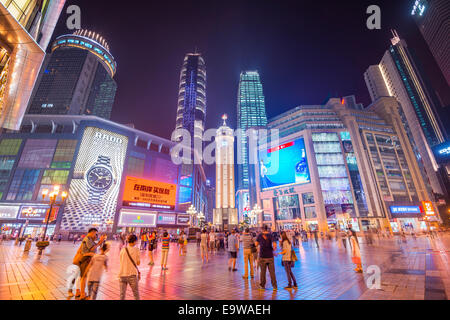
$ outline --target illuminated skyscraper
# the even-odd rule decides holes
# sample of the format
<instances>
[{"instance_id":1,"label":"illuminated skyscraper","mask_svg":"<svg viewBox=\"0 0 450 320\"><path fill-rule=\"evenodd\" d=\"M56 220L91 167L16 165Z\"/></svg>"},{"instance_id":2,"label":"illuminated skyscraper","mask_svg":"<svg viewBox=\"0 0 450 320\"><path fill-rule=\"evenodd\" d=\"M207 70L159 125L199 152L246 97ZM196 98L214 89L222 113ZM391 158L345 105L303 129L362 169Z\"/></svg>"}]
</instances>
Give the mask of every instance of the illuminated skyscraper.
<instances>
[{"instance_id":1,"label":"illuminated skyscraper","mask_svg":"<svg viewBox=\"0 0 450 320\"><path fill-rule=\"evenodd\" d=\"M227 230L236 227L238 223L237 210L235 207L235 187L234 164L234 133L232 129L228 127L226 123L227 118L226 114L222 117L225 123L217 131L215 140L216 142L216 205L214 211L214 217L213 222L216 227Z\"/></svg>"},{"instance_id":2,"label":"illuminated skyscraper","mask_svg":"<svg viewBox=\"0 0 450 320\"><path fill-rule=\"evenodd\" d=\"M402 109L400 111L405 129L411 140L420 164L421 162L434 192L442 194L442 189L436 174L438 167L431 148L436 145L443 142L445 138L445 132L441 123L436 115L435 107L432 100L407 48L406 42L400 39L397 33L393 31L394 36L391 40L392 44L388 50L384 55L379 65L372 66L365 72L364 77L373 102L379 98L385 96L392 96L396 98L400 104Z\"/></svg>"},{"instance_id":3,"label":"illuminated skyscraper","mask_svg":"<svg viewBox=\"0 0 450 320\"><path fill-rule=\"evenodd\" d=\"M117 88L117 85L113 78L116 72L117 65L109 50L107 42L99 35L91 31L80 30L72 34L58 37L53 44L52 53L47 55L42 67L29 105L28 114L37 114L76 115L85 114L98 116L106 119L110 118Z\"/></svg>"},{"instance_id":4,"label":"illuminated skyscraper","mask_svg":"<svg viewBox=\"0 0 450 320\"><path fill-rule=\"evenodd\" d=\"M0 128L18 130L27 107L41 65L45 56L45 51L64 5L66 0L30 0L26 1L20 0L0 0L0 42Z\"/></svg>"},{"instance_id":5,"label":"illuminated skyscraper","mask_svg":"<svg viewBox=\"0 0 450 320\"><path fill-rule=\"evenodd\" d=\"M206 66L203 57L198 53L190 53L185 56L180 76L180 79L176 125L175 129L186 129L190 134L192 143L196 139L201 140L202 139L205 126L207 101L206 98ZM181 134L175 134L173 138L174 142L180 140Z\"/></svg>"},{"instance_id":6,"label":"illuminated skyscraper","mask_svg":"<svg viewBox=\"0 0 450 320\"><path fill-rule=\"evenodd\" d=\"M241 73L239 87L237 107L237 128L245 131L251 128L265 128L267 125L267 119L265 107L265 99L259 73L256 71L245 71ZM237 155L238 159L238 188L237 195L239 216L242 217L243 212L250 208L255 200L256 195L252 196L249 192L250 187L252 184L250 180L248 140L246 136L242 134L240 143L238 145L239 150Z\"/></svg>"},{"instance_id":7,"label":"illuminated skyscraper","mask_svg":"<svg viewBox=\"0 0 450 320\"><path fill-rule=\"evenodd\" d=\"M449 86L450 86L450 40L449 42L450 28L449 18L450 12L450 1L446 0L415 0L411 13L413 15L416 22L435 59L446 79Z\"/></svg>"}]
</instances>

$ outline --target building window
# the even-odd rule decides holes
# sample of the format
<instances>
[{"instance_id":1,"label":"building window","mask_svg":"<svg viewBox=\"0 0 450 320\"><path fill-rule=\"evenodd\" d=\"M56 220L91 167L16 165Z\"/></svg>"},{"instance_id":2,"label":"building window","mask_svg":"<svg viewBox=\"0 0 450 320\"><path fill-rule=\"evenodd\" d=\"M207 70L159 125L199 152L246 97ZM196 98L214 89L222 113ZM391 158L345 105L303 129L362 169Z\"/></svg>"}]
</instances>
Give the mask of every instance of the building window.
<instances>
[{"instance_id":1,"label":"building window","mask_svg":"<svg viewBox=\"0 0 450 320\"><path fill-rule=\"evenodd\" d=\"M15 161L15 157L0 157L0 200L2 197L3 193L6 189L11 173L11 171L14 165Z\"/></svg>"},{"instance_id":2,"label":"building window","mask_svg":"<svg viewBox=\"0 0 450 320\"><path fill-rule=\"evenodd\" d=\"M77 143L77 140L59 140L56 149L52 164L51 163L51 168L70 168L72 164L74 156Z\"/></svg>"},{"instance_id":3,"label":"building window","mask_svg":"<svg viewBox=\"0 0 450 320\"><path fill-rule=\"evenodd\" d=\"M17 155L19 151L21 145L22 139L3 139L0 143L0 156L7 155Z\"/></svg>"},{"instance_id":4,"label":"building window","mask_svg":"<svg viewBox=\"0 0 450 320\"><path fill-rule=\"evenodd\" d=\"M50 185L65 185L67 182L69 174L69 170L45 170L41 181L41 184Z\"/></svg>"},{"instance_id":5,"label":"building window","mask_svg":"<svg viewBox=\"0 0 450 320\"><path fill-rule=\"evenodd\" d=\"M299 202L299 198L297 194L296 195L282 196L274 198L274 204L275 212L277 220L292 220L297 218L301 218L300 211Z\"/></svg>"},{"instance_id":6,"label":"building window","mask_svg":"<svg viewBox=\"0 0 450 320\"><path fill-rule=\"evenodd\" d=\"M50 168L51 163L56 146L57 140L28 139L18 165L21 168Z\"/></svg>"},{"instance_id":7,"label":"building window","mask_svg":"<svg viewBox=\"0 0 450 320\"><path fill-rule=\"evenodd\" d=\"M37 182L41 170L35 169L17 169L16 171L6 200L32 200L33 195Z\"/></svg>"},{"instance_id":8,"label":"building window","mask_svg":"<svg viewBox=\"0 0 450 320\"><path fill-rule=\"evenodd\" d=\"M316 203L314 201L314 196L312 192L308 192L310 193L306 193L302 194L303 204L306 205L312 204Z\"/></svg>"},{"instance_id":9,"label":"building window","mask_svg":"<svg viewBox=\"0 0 450 320\"><path fill-rule=\"evenodd\" d=\"M316 211L314 206L310 207L304 207L305 215L305 219L316 219L317 217Z\"/></svg>"}]
</instances>

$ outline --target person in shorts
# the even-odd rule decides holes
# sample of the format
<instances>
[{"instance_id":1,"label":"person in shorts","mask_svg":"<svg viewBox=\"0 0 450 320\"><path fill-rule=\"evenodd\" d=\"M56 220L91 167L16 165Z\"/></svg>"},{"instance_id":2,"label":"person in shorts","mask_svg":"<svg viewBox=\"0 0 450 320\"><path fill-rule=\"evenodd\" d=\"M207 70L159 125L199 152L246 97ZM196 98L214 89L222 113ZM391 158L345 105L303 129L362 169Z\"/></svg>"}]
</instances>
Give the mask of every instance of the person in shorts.
<instances>
[{"instance_id":1,"label":"person in shorts","mask_svg":"<svg viewBox=\"0 0 450 320\"><path fill-rule=\"evenodd\" d=\"M154 263L153 251L156 250L157 242L157 236L156 231L154 231L150 234L149 239L148 249L149 253L149 258L150 262L147 264L153 267Z\"/></svg>"}]
</instances>

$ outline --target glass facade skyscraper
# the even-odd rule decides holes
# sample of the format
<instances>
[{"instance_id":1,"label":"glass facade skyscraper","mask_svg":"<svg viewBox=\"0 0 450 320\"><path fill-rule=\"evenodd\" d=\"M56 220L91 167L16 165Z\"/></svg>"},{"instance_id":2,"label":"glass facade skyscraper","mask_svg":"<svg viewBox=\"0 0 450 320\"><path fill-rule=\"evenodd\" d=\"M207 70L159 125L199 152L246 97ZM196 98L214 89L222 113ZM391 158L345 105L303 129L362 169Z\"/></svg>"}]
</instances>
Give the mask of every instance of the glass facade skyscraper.
<instances>
[{"instance_id":1,"label":"glass facade skyscraper","mask_svg":"<svg viewBox=\"0 0 450 320\"><path fill-rule=\"evenodd\" d=\"M0 128L12 130L19 130L22 119L25 113L41 66L44 60L45 52L66 0L0 0L0 27L2 31L0 35Z\"/></svg>"},{"instance_id":2,"label":"glass facade skyscraper","mask_svg":"<svg viewBox=\"0 0 450 320\"><path fill-rule=\"evenodd\" d=\"M245 131L251 128L259 128L267 126L267 119L265 107L265 99L259 73L256 71L245 71L241 73L239 87L237 109L237 128ZM241 147L238 151L238 190L247 189L249 188L249 164L248 141L246 136L241 136Z\"/></svg>"},{"instance_id":3,"label":"glass facade skyscraper","mask_svg":"<svg viewBox=\"0 0 450 320\"><path fill-rule=\"evenodd\" d=\"M414 17L416 22L436 61L444 75L449 86L450 86L450 41L448 40L450 32L449 13L450 15L450 2L447 0L415 0L411 13Z\"/></svg>"},{"instance_id":4,"label":"glass facade skyscraper","mask_svg":"<svg viewBox=\"0 0 450 320\"><path fill-rule=\"evenodd\" d=\"M207 104L206 95L206 66L203 57L198 53L190 53L185 56L180 76L180 80L178 100L178 104L175 130L184 129L189 131L192 143L196 139L202 140L205 125ZM181 137L181 133L176 133L173 138L174 141L179 141Z\"/></svg>"},{"instance_id":5,"label":"glass facade skyscraper","mask_svg":"<svg viewBox=\"0 0 450 320\"><path fill-rule=\"evenodd\" d=\"M395 97L401 106L400 112L405 130L411 141L418 160L426 175L429 180L428 184L435 193L442 194L442 187L436 174L438 167L432 151L432 147L444 141L446 137L446 133L443 125L437 115L436 106L420 74L412 57L407 48L406 42L400 38L394 30L394 36L391 40L392 44L385 53L379 65L369 67L364 75L367 86L373 102L386 95Z\"/></svg>"},{"instance_id":6,"label":"glass facade skyscraper","mask_svg":"<svg viewBox=\"0 0 450 320\"><path fill-rule=\"evenodd\" d=\"M64 35L57 38L52 47L52 53L47 56L42 67L29 105L28 114L37 114L76 115L85 114L98 116L106 119L110 118L117 88L117 84L113 78L117 67L113 57L110 53L108 44L100 35L85 30L76 32L72 35Z\"/></svg>"}]
</instances>

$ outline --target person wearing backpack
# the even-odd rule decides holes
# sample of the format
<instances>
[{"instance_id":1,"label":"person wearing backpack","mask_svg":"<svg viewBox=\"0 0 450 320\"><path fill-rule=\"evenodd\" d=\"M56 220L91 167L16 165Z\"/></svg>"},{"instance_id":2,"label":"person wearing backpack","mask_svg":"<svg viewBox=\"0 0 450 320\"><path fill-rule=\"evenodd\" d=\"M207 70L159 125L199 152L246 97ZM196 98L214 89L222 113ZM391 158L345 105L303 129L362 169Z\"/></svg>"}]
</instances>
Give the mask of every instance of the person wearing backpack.
<instances>
[{"instance_id":1,"label":"person wearing backpack","mask_svg":"<svg viewBox=\"0 0 450 320\"><path fill-rule=\"evenodd\" d=\"M135 300L140 300L138 282L140 278L140 273L137 266L140 265L140 252L136 245L137 239L136 235L132 234L128 236L128 245L121 249L119 258L120 264L119 270L120 286L120 300L125 300L126 293L128 284L131 287Z\"/></svg>"},{"instance_id":2,"label":"person wearing backpack","mask_svg":"<svg viewBox=\"0 0 450 320\"><path fill-rule=\"evenodd\" d=\"M296 279L292 271L292 267L293 267L296 259L295 254L293 250L291 241L288 238L286 232L282 232L281 237L281 246L282 250L280 254L282 255L282 265L284 266L288 281L288 286L283 289L289 290L293 288L296 289L298 288Z\"/></svg>"}]
</instances>

